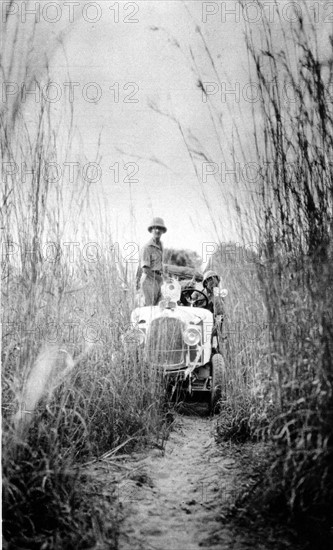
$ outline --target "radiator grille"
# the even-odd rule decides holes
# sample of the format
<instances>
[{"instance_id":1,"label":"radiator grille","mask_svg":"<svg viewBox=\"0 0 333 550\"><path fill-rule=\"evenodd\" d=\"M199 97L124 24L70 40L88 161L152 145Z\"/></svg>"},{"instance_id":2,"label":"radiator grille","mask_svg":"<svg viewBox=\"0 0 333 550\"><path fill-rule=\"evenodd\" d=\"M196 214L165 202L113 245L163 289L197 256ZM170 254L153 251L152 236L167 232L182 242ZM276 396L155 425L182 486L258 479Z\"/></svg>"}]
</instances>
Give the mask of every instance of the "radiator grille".
<instances>
[{"instance_id":1,"label":"radiator grille","mask_svg":"<svg viewBox=\"0 0 333 550\"><path fill-rule=\"evenodd\" d=\"M152 321L147 337L147 353L149 361L160 365L178 365L182 363L184 359L183 325L179 319L167 317L162 317Z\"/></svg>"}]
</instances>

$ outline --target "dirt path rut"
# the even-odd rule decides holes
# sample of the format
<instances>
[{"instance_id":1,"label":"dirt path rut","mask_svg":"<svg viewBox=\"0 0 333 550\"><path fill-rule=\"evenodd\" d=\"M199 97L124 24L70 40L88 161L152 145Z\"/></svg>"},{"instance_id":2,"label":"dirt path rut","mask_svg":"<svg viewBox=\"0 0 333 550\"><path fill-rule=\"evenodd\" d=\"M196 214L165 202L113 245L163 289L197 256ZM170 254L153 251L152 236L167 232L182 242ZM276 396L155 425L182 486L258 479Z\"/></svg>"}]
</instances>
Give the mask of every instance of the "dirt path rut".
<instances>
[{"instance_id":1,"label":"dirt path rut","mask_svg":"<svg viewBox=\"0 0 333 550\"><path fill-rule=\"evenodd\" d=\"M244 478L239 465L239 453L243 453L243 448L225 445L221 446L215 443L216 419L205 417L177 415L170 435L163 450L155 448L127 456L117 456L93 465L89 468L91 476L100 481L106 494L111 490L119 501L120 519L116 545L119 550L197 550L201 549L224 550L264 550L278 548L261 537L249 537L249 532L243 533L224 517L226 506L233 503L237 495L243 491Z\"/></svg>"},{"instance_id":2,"label":"dirt path rut","mask_svg":"<svg viewBox=\"0 0 333 550\"><path fill-rule=\"evenodd\" d=\"M177 419L175 427L167 442L165 452L154 451L138 463L139 467L132 480L124 480L119 486L119 497L124 507L124 518L120 540L120 550L139 549L197 550L204 535L208 532L212 534L219 526L216 515L215 503L220 484L221 469L226 469L227 478L233 463L228 459L221 463L214 451L213 424L208 419L183 417ZM139 488L138 482L143 484Z\"/></svg>"},{"instance_id":3,"label":"dirt path rut","mask_svg":"<svg viewBox=\"0 0 333 550\"><path fill-rule=\"evenodd\" d=\"M144 456L139 456L131 463L126 462L127 467L132 468L126 477L118 482L118 492L123 512L119 541L119 550L195 550L206 548L219 550L233 548L237 545L237 549L250 548L248 542L223 524L223 505L233 500L237 491L238 466L235 459L215 444L214 434L216 421L209 418L178 416L164 451L154 449Z\"/></svg>"}]
</instances>

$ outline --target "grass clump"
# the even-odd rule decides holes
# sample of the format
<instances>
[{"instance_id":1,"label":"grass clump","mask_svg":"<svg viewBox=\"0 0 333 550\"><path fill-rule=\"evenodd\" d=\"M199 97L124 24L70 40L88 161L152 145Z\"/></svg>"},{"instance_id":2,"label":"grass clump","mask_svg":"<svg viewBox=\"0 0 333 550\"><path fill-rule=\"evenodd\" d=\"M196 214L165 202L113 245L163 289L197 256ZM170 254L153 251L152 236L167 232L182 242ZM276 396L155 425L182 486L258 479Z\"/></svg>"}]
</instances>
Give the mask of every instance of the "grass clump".
<instances>
[{"instance_id":1,"label":"grass clump","mask_svg":"<svg viewBox=\"0 0 333 550\"><path fill-rule=\"evenodd\" d=\"M242 245L222 242L211 258L210 267L222 274L223 284L230 291L226 301L223 353L226 363L227 390L218 424L218 436L222 439L244 440L262 438L269 446L268 459L261 471L261 482L242 505L264 515L270 508L285 521L294 522L301 533L304 522L309 528L302 542L329 547L332 525L333 385L332 306L333 134L332 90L333 82L333 37L329 28L312 17L311 6L304 2L294 8L293 20L286 23L282 8L277 1L274 7L277 27L259 4L260 21L247 27L245 31L251 82L259 100L252 103L253 123L253 139L249 160L239 136L240 160L233 145L230 152L235 162L255 163L257 174L255 181L235 181L232 189L220 182L221 197L234 195L234 210L240 218L242 242L254 242L256 251L251 257L240 254ZM221 161L225 156L221 110L209 96L214 131L221 150ZM207 65L217 81L223 81L207 42ZM201 157L217 162L201 145ZM240 129L235 128L235 133L240 136Z\"/></svg>"},{"instance_id":2,"label":"grass clump","mask_svg":"<svg viewBox=\"0 0 333 550\"><path fill-rule=\"evenodd\" d=\"M258 263L258 276L263 293L269 332L267 344L265 370L271 383L274 408L265 433L272 445L270 460L261 483L248 503L248 510L253 506L258 510L273 510L287 521L292 521L303 533L304 543L311 545L316 540L316 548L327 548L332 536L333 480L332 472L333 436L332 315L332 247L333 165L330 161L333 145L333 117L331 92L333 80L333 37L326 33L325 50L319 47L318 32L304 3L302 16L295 14L295 21L290 27L281 47L274 41L272 25L265 18L260 44L250 30L247 35L248 48L255 72L255 80L261 91L261 122L256 125L257 160L261 170L258 193L260 198L259 208L255 208L261 245L261 254ZM287 101L284 94L287 87L295 101Z\"/></svg>"},{"instance_id":3,"label":"grass clump","mask_svg":"<svg viewBox=\"0 0 333 550\"><path fill-rule=\"evenodd\" d=\"M64 105L59 122L56 110L42 97L39 103L27 102L33 121L26 119L25 107L18 93L14 101L10 98L0 114L0 149L3 162L1 177L4 183L0 209L2 233L2 328L3 497L4 539L9 548L89 548L102 544L116 549L118 532L118 504L111 482L103 492L98 480L86 479L81 471L84 463L121 448L125 453L158 440L164 428L163 401L158 377L137 354L125 349L122 337L128 330L134 300L129 288L126 266L121 259L116 259L108 227L94 227L93 238L87 221L93 218L88 183L79 172L72 183L57 178L45 166L78 159L72 148L75 138L73 126L73 105ZM4 35L8 38L0 63L2 73L9 82L11 71L23 70L22 81L27 74L27 86L37 84L32 65L24 67L25 57L20 55L19 43L24 39L33 49L38 23L32 24L23 31L18 17L8 15L2 23ZM88 244L96 242L96 232L104 237L98 242L100 255ZM44 79L48 78L48 59L46 54L45 67L39 67ZM79 250L66 247L79 244ZM24 182L20 169L25 166Z\"/></svg>"},{"instance_id":4,"label":"grass clump","mask_svg":"<svg viewBox=\"0 0 333 550\"><path fill-rule=\"evenodd\" d=\"M116 545L118 525L118 501L112 483L108 488L108 503L96 493L95 499L86 499L86 492L93 492L91 479L87 485L79 467L86 460L97 457L118 448L128 452L158 440L161 428L162 405L156 385L148 390L146 376L136 363L130 364L127 360L121 376L116 376L109 364L102 362L99 368L89 357L77 366L79 373L74 372L55 389L49 397L43 396L33 411L21 410L14 420L10 417L4 426L3 477L4 482L3 501L4 537L13 547L30 548L80 548L89 547L107 536ZM95 522L103 521L101 531L95 530Z\"/></svg>"}]
</instances>

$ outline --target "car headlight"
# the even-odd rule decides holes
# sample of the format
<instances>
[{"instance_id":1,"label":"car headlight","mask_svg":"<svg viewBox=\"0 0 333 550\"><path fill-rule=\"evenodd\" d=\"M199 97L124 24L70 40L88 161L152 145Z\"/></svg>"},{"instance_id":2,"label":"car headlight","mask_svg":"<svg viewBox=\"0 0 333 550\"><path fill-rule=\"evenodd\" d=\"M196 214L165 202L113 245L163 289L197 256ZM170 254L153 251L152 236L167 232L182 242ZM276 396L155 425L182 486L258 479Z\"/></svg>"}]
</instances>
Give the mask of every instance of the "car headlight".
<instances>
[{"instance_id":1,"label":"car headlight","mask_svg":"<svg viewBox=\"0 0 333 550\"><path fill-rule=\"evenodd\" d=\"M201 331L199 328L195 327L190 327L185 330L183 334L184 341L187 345L192 346L196 345L200 342L201 338Z\"/></svg>"}]
</instances>

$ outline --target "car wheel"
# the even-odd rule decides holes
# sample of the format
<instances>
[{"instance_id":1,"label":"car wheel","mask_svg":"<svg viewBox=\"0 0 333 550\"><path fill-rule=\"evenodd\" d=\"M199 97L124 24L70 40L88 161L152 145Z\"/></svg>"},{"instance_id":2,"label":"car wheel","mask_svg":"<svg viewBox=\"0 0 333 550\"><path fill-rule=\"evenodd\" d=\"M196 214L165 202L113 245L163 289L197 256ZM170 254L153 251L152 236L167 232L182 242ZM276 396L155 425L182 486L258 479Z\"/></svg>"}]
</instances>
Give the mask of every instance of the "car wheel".
<instances>
[{"instance_id":1,"label":"car wheel","mask_svg":"<svg viewBox=\"0 0 333 550\"><path fill-rule=\"evenodd\" d=\"M224 360L221 354L216 353L212 358L212 380L209 405L209 410L210 414L219 413L221 405L220 401L225 388L225 367Z\"/></svg>"}]
</instances>

